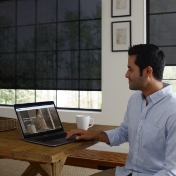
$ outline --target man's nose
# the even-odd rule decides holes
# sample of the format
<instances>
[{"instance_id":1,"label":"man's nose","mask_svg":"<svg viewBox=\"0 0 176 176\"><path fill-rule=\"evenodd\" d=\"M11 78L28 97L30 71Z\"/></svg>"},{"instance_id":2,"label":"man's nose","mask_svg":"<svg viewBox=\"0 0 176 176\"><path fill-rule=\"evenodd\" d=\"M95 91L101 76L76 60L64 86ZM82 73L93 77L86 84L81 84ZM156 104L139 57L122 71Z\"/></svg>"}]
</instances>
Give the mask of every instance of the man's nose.
<instances>
[{"instance_id":1,"label":"man's nose","mask_svg":"<svg viewBox=\"0 0 176 176\"><path fill-rule=\"evenodd\" d=\"M129 77L128 70L125 75L126 79L127 78Z\"/></svg>"}]
</instances>

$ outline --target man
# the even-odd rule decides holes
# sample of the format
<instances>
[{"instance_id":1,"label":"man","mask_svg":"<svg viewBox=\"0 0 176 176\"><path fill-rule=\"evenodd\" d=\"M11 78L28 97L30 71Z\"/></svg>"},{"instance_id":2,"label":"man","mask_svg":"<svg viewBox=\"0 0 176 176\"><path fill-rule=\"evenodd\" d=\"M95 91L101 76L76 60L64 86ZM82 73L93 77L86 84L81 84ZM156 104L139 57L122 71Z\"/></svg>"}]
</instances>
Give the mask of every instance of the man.
<instances>
[{"instance_id":1,"label":"man","mask_svg":"<svg viewBox=\"0 0 176 176\"><path fill-rule=\"evenodd\" d=\"M162 82L164 67L165 66L164 53L157 46L150 44L142 44L140 45L136 45L130 48L128 52L128 69L125 76L129 81L129 88L132 90L137 90L130 98L128 103L126 112L123 123L118 128L103 132L91 132L78 129L70 131L67 136L67 139L74 134L78 134L77 140L83 139L88 140L98 140L106 143L112 146L117 146L125 142L129 142L130 150L124 167L116 167L116 169L108 170L93 175L98 176L103 176L107 175L116 176L126 176L130 175L135 176L176 176L176 96L172 92L171 85Z\"/></svg>"}]
</instances>

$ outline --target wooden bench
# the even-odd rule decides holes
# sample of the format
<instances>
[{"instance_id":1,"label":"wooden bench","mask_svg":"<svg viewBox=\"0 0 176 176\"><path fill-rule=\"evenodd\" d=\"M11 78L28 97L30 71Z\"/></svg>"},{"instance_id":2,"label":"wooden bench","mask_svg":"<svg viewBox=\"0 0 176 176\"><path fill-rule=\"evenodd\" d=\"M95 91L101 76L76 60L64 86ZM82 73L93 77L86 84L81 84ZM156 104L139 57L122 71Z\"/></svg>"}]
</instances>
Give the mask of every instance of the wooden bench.
<instances>
[{"instance_id":1,"label":"wooden bench","mask_svg":"<svg viewBox=\"0 0 176 176\"><path fill-rule=\"evenodd\" d=\"M97 169L103 170L116 167L117 166L121 166L125 165L126 159L126 158L128 154L124 153L112 152L107 151L91 150L87 149L83 149L83 150L78 151L68 157L65 164L67 165L83 167Z\"/></svg>"}]
</instances>

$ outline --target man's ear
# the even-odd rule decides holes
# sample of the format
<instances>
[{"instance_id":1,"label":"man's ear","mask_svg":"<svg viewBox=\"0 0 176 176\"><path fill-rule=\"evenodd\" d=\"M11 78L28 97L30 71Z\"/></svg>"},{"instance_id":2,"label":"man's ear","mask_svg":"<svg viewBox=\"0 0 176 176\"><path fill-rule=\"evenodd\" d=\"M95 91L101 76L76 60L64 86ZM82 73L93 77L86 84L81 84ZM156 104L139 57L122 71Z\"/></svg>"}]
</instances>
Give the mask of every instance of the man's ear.
<instances>
[{"instance_id":1,"label":"man's ear","mask_svg":"<svg viewBox=\"0 0 176 176\"><path fill-rule=\"evenodd\" d=\"M151 66L147 66L145 69L146 71L146 75L147 77L151 77L153 74L153 68Z\"/></svg>"}]
</instances>

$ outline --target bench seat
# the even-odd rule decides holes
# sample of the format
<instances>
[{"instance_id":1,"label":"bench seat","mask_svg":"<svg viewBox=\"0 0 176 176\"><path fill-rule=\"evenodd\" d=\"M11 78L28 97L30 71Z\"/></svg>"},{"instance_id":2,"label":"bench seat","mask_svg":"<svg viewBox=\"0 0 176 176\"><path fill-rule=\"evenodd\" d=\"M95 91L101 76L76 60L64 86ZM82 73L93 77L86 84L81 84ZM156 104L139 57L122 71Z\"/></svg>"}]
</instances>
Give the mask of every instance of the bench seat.
<instances>
[{"instance_id":1,"label":"bench seat","mask_svg":"<svg viewBox=\"0 0 176 176\"><path fill-rule=\"evenodd\" d=\"M83 149L83 150L78 151L68 157L65 164L68 165L82 167L104 170L109 168L113 168L117 166L124 166L126 161L127 153L122 153L106 151L92 150L87 149Z\"/></svg>"}]
</instances>

